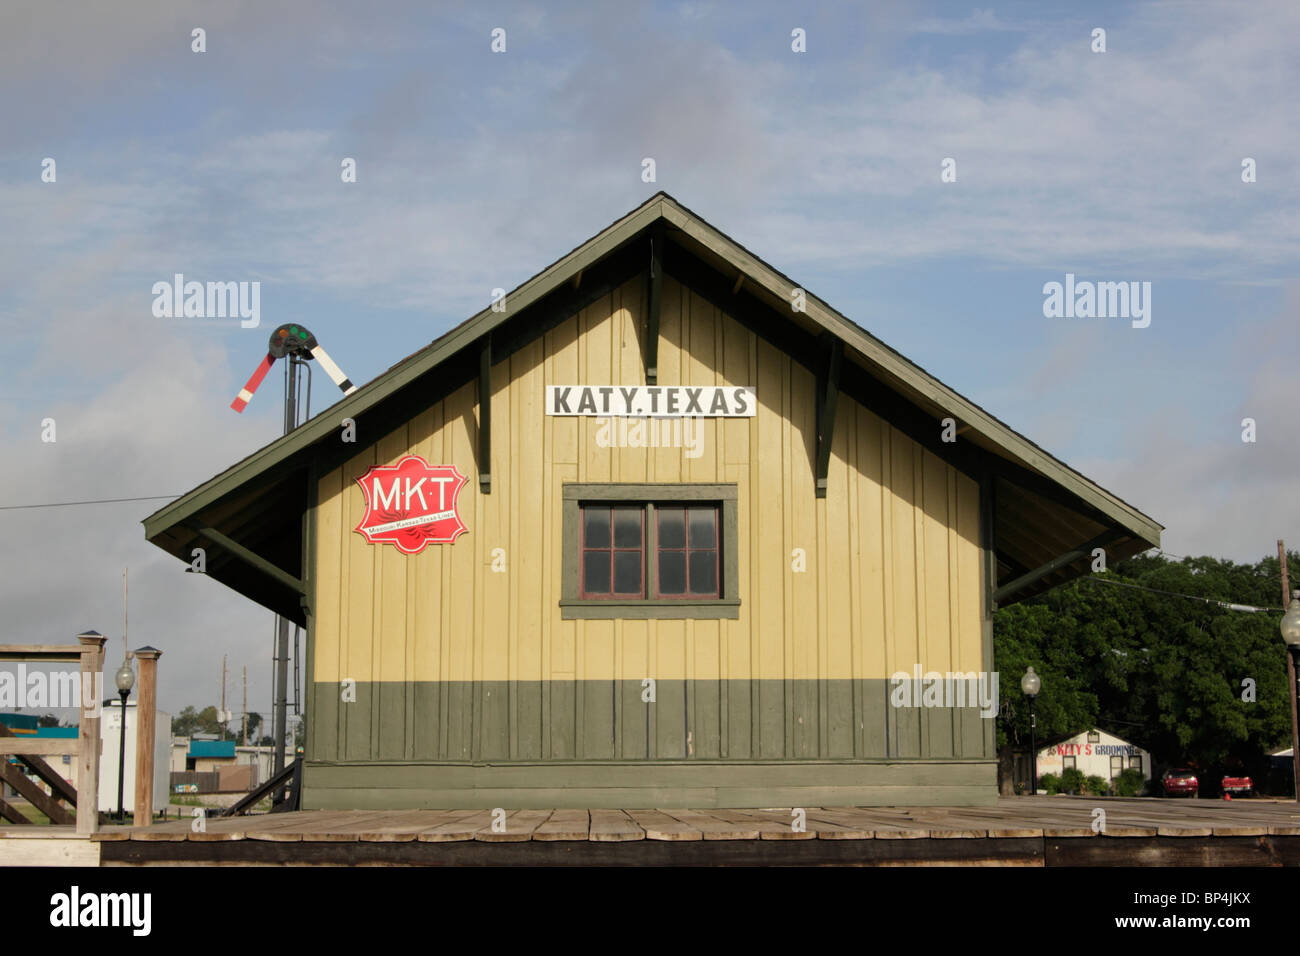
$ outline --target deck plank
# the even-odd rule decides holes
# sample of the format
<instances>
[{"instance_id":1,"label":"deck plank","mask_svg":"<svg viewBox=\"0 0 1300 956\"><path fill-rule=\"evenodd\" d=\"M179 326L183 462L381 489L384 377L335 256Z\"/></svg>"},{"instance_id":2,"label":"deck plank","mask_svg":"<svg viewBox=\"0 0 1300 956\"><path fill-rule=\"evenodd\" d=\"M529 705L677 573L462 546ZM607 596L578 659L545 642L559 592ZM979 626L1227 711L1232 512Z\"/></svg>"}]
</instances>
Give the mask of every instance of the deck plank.
<instances>
[{"instance_id":1,"label":"deck plank","mask_svg":"<svg viewBox=\"0 0 1300 956\"><path fill-rule=\"evenodd\" d=\"M826 817L833 822L841 822L845 825L860 827L872 831L874 839L924 839L929 837L929 830L895 808L854 808L821 808L822 812L835 815Z\"/></svg>"},{"instance_id":2,"label":"deck plank","mask_svg":"<svg viewBox=\"0 0 1300 956\"><path fill-rule=\"evenodd\" d=\"M724 815L727 811L716 811L667 809L662 811L677 820L699 830L704 840L759 840L760 830L757 822L752 820L737 822L727 819Z\"/></svg>"},{"instance_id":3,"label":"deck plank","mask_svg":"<svg viewBox=\"0 0 1300 956\"><path fill-rule=\"evenodd\" d=\"M445 822L439 817L435 816L438 811L422 810L393 812L364 826L358 834L360 842L414 842L420 832L439 822Z\"/></svg>"},{"instance_id":4,"label":"deck plank","mask_svg":"<svg viewBox=\"0 0 1300 956\"><path fill-rule=\"evenodd\" d=\"M816 829L818 840L871 840L875 838L874 829L862 825L860 821L845 815L839 814L835 808L823 808L811 807L806 809L809 828Z\"/></svg>"},{"instance_id":5,"label":"deck plank","mask_svg":"<svg viewBox=\"0 0 1300 956\"><path fill-rule=\"evenodd\" d=\"M735 823L753 823L759 827L759 840L809 840L818 838L814 826L807 826L806 830L796 831L793 827L794 819L792 811L747 809L743 810L710 810L710 814Z\"/></svg>"},{"instance_id":6,"label":"deck plank","mask_svg":"<svg viewBox=\"0 0 1300 956\"><path fill-rule=\"evenodd\" d=\"M629 817L625 811L606 809L594 809L590 810L591 821L588 839L592 841L605 842L623 842L644 840L646 836L645 830Z\"/></svg>"},{"instance_id":7,"label":"deck plank","mask_svg":"<svg viewBox=\"0 0 1300 956\"><path fill-rule=\"evenodd\" d=\"M475 840L483 842L526 842L531 839L534 831L548 820L555 810L531 810L525 809L508 812L505 819L505 829L499 832L493 830L490 826L479 830L474 836Z\"/></svg>"},{"instance_id":8,"label":"deck plank","mask_svg":"<svg viewBox=\"0 0 1300 956\"><path fill-rule=\"evenodd\" d=\"M394 811L353 811L337 817L322 818L311 823L301 831L301 842L361 842L360 834L378 824L384 818L391 815ZM279 834L287 835L290 830L277 828L263 831L274 839Z\"/></svg>"},{"instance_id":9,"label":"deck plank","mask_svg":"<svg viewBox=\"0 0 1300 956\"><path fill-rule=\"evenodd\" d=\"M677 820L660 810L628 810L626 812L630 819L644 830L646 839L671 842L698 841L703 839L703 835L698 828Z\"/></svg>"},{"instance_id":10,"label":"deck plank","mask_svg":"<svg viewBox=\"0 0 1300 956\"><path fill-rule=\"evenodd\" d=\"M487 810L448 811L454 818L433 824L417 833L417 841L422 842L456 842L471 841L479 830L491 824L491 812Z\"/></svg>"},{"instance_id":11,"label":"deck plank","mask_svg":"<svg viewBox=\"0 0 1300 956\"><path fill-rule=\"evenodd\" d=\"M536 828L532 833L532 839L536 841L584 841L588 839L590 830L590 815L587 809L556 809L550 818Z\"/></svg>"}]
</instances>

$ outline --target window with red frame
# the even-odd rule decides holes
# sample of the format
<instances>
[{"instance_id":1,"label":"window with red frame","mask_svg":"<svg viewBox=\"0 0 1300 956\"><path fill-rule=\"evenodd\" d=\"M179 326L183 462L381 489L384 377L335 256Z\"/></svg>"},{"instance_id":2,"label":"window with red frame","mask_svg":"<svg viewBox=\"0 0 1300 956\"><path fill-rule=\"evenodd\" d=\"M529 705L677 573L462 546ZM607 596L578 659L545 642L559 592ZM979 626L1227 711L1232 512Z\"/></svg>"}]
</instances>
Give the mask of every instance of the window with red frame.
<instances>
[{"instance_id":1,"label":"window with red frame","mask_svg":"<svg viewBox=\"0 0 1300 956\"><path fill-rule=\"evenodd\" d=\"M581 596L585 599L643 598L645 594L643 561L645 549L645 510L643 506L589 504L582 507L583 543L582 547Z\"/></svg>"},{"instance_id":2,"label":"window with red frame","mask_svg":"<svg viewBox=\"0 0 1300 956\"><path fill-rule=\"evenodd\" d=\"M657 597L666 599L705 598L715 599L720 596L719 535L719 510L716 505L698 506L659 505L654 509L657 526L656 543Z\"/></svg>"},{"instance_id":3,"label":"window with red frame","mask_svg":"<svg viewBox=\"0 0 1300 956\"><path fill-rule=\"evenodd\" d=\"M594 502L581 505L582 542L579 575L580 597L585 600L639 600L650 599L667 601L716 600L722 596L721 566L720 507L715 503L616 503Z\"/></svg>"}]
</instances>

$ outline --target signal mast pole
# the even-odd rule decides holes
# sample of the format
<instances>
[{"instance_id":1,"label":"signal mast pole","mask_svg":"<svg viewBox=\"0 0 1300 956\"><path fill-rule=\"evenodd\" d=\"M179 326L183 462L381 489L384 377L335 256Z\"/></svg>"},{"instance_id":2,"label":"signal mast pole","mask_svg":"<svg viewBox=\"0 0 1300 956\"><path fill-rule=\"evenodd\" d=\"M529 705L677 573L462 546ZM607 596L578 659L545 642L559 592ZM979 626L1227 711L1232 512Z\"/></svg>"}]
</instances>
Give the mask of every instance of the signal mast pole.
<instances>
[{"instance_id":1,"label":"signal mast pole","mask_svg":"<svg viewBox=\"0 0 1300 956\"><path fill-rule=\"evenodd\" d=\"M287 358L284 407L284 434L289 434L298 425L298 366L314 358L345 396L356 392L356 387L324 350L311 332L299 324L289 323L279 327L272 333L266 355L231 405L236 412L242 412L277 359ZM273 703L273 736L274 740L273 773L280 773L286 764L288 657L290 620L277 615L273 661L274 680ZM279 787L272 796L273 808L284 801L284 787ZM306 406L309 413L312 378L308 370ZM296 641L297 628L294 624Z\"/></svg>"},{"instance_id":2,"label":"signal mast pole","mask_svg":"<svg viewBox=\"0 0 1300 956\"><path fill-rule=\"evenodd\" d=\"M278 774L286 765L287 695L289 640L290 620L277 615L277 624L275 654L275 686L273 704L273 733L274 739L273 774ZM287 363L284 414L284 434L289 434L297 425L297 365L300 360L290 352ZM283 801L284 789L279 789L273 795L272 801L273 805Z\"/></svg>"}]
</instances>

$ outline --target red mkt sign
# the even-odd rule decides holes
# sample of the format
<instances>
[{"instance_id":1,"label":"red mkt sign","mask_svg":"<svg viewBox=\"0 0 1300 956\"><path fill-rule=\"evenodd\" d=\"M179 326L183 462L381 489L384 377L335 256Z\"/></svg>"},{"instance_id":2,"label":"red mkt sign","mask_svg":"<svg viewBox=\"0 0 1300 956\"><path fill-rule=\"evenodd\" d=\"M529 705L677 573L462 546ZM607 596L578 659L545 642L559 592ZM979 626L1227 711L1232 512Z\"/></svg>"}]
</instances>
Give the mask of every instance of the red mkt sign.
<instances>
[{"instance_id":1,"label":"red mkt sign","mask_svg":"<svg viewBox=\"0 0 1300 956\"><path fill-rule=\"evenodd\" d=\"M407 455L395 465L373 466L357 480L366 499L366 512L356 530L371 543L391 543L405 554L419 554L429 543L453 543L458 536L467 530L457 511L458 494L468 479L453 465L429 465L421 456Z\"/></svg>"}]
</instances>

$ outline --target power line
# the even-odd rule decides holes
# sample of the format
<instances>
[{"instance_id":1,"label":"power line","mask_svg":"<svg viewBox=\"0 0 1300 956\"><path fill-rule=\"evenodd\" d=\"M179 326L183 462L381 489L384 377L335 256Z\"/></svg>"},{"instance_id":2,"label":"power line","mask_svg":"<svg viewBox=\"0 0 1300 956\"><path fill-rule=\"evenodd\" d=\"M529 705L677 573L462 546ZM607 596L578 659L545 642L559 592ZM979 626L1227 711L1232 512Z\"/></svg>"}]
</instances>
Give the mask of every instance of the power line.
<instances>
[{"instance_id":1,"label":"power line","mask_svg":"<svg viewBox=\"0 0 1300 956\"><path fill-rule=\"evenodd\" d=\"M1130 583L1117 581L1092 576L1080 579L1088 582L1099 583L1140 590L1197 601L1218 606L1230 610L1248 612L1284 612L1285 609L1276 607L1262 607L1226 602L1204 597L1163 590Z\"/></svg>"},{"instance_id":2,"label":"power line","mask_svg":"<svg viewBox=\"0 0 1300 956\"><path fill-rule=\"evenodd\" d=\"M104 499L95 499L76 501L0 506L0 510L14 510L61 507L109 503L130 502L167 499L176 499L181 495L167 495L163 496L150 496Z\"/></svg>"}]
</instances>

